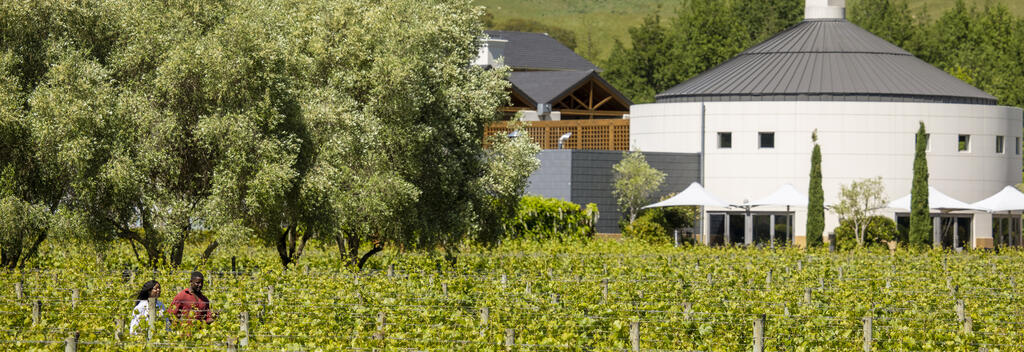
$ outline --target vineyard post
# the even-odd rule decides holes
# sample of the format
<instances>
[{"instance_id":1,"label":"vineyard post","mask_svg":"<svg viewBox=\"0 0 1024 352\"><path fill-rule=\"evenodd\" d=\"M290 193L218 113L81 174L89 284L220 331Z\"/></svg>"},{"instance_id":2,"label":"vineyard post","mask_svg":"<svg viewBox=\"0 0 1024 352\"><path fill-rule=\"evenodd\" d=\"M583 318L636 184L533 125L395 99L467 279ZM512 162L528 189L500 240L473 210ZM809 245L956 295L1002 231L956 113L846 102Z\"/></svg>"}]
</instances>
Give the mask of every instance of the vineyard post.
<instances>
[{"instance_id":1,"label":"vineyard post","mask_svg":"<svg viewBox=\"0 0 1024 352\"><path fill-rule=\"evenodd\" d=\"M700 261L698 260L696 260L694 266L694 270L700 270Z\"/></svg>"},{"instance_id":2,"label":"vineyard post","mask_svg":"<svg viewBox=\"0 0 1024 352\"><path fill-rule=\"evenodd\" d=\"M378 332L373 335L375 339L384 339L384 332L386 321L386 313L382 311L377 314L377 328Z\"/></svg>"},{"instance_id":3,"label":"vineyard post","mask_svg":"<svg viewBox=\"0 0 1024 352\"><path fill-rule=\"evenodd\" d=\"M120 341L122 336L124 325L124 320L120 318L116 318L115 321L115 330L114 337L115 335L115 340Z\"/></svg>"},{"instance_id":4,"label":"vineyard post","mask_svg":"<svg viewBox=\"0 0 1024 352\"><path fill-rule=\"evenodd\" d=\"M866 352L870 352L872 347L872 317L864 317L863 320L863 350Z\"/></svg>"},{"instance_id":5,"label":"vineyard post","mask_svg":"<svg viewBox=\"0 0 1024 352\"><path fill-rule=\"evenodd\" d=\"M559 305L560 303L560 298L558 294L556 293L551 293L551 303L554 305Z\"/></svg>"},{"instance_id":6,"label":"vineyard post","mask_svg":"<svg viewBox=\"0 0 1024 352\"><path fill-rule=\"evenodd\" d=\"M243 347L247 346L249 341L249 313L246 311L242 311L244 312L239 313L240 325L240 334L239 345Z\"/></svg>"},{"instance_id":7,"label":"vineyard post","mask_svg":"<svg viewBox=\"0 0 1024 352\"><path fill-rule=\"evenodd\" d=\"M34 300L32 304L32 317L33 325L37 325L41 323L41 301L39 300Z\"/></svg>"},{"instance_id":8,"label":"vineyard post","mask_svg":"<svg viewBox=\"0 0 1024 352\"><path fill-rule=\"evenodd\" d=\"M674 247L678 247L680 244L679 230L675 228L674 233Z\"/></svg>"},{"instance_id":9,"label":"vineyard post","mask_svg":"<svg viewBox=\"0 0 1024 352\"><path fill-rule=\"evenodd\" d=\"M608 280L609 279L605 278L601 280L602 294L602 303L607 303L608 295Z\"/></svg>"},{"instance_id":10,"label":"vineyard post","mask_svg":"<svg viewBox=\"0 0 1024 352\"><path fill-rule=\"evenodd\" d=\"M712 286L713 284L713 278L712 273L709 272L707 275L707 284L708 286Z\"/></svg>"},{"instance_id":11,"label":"vineyard post","mask_svg":"<svg viewBox=\"0 0 1024 352\"><path fill-rule=\"evenodd\" d=\"M635 321L631 323L630 333L630 337L631 347L633 352L640 352L640 339L639 322Z\"/></svg>"},{"instance_id":12,"label":"vineyard post","mask_svg":"<svg viewBox=\"0 0 1024 352\"><path fill-rule=\"evenodd\" d=\"M819 283L819 290L824 290L824 279L823 277L819 277L818 281Z\"/></svg>"},{"instance_id":13,"label":"vineyard post","mask_svg":"<svg viewBox=\"0 0 1024 352\"><path fill-rule=\"evenodd\" d=\"M130 273L129 279L129 283L132 285L134 285L135 281L135 277L136 273L135 270L131 270Z\"/></svg>"},{"instance_id":14,"label":"vineyard post","mask_svg":"<svg viewBox=\"0 0 1024 352\"><path fill-rule=\"evenodd\" d=\"M72 303L72 308L77 308L77 305L79 300L80 294L80 290L76 288L72 289L72 293L71 297Z\"/></svg>"},{"instance_id":15,"label":"vineyard post","mask_svg":"<svg viewBox=\"0 0 1024 352\"><path fill-rule=\"evenodd\" d=\"M481 310L480 314L481 316L480 321L482 326L486 326L488 324L489 320L489 307L482 307Z\"/></svg>"},{"instance_id":16,"label":"vineyard post","mask_svg":"<svg viewBox=\"0 0 1024 352\"><path fill-rule=\"evenodd\" d=\"M973 322L971 317L969 316L965 316L964 320L963 325L964 334L971 334L973 330Z\"/></svg>"},{"instance_id":17,"label":"vineyard post","mask_svg":"<svg viewBox=\"0 0 1024 352\"><path fill-rule=\"evenodd\" d=\"M79 333L76 331L70 334L65 340L65 352L77 352L77 346L79 337Z\"/></svg>"},{"instance_id":18,"label":"vineyard post","mask_svg":"<svg viewBox=\"0 0 1024 352\"><path fill-rule=\"evenodd\" d=\"M764 330L766 315L761 313L754 321L753 328L753 348L754 352L764 352Z\"/></svg>"},{"instance_id":19,"label":"vineyard post","mask_svg":"<svg viewBox=\"0 0 1024 352\"><path fill-rule=\"evenodd\" d=\"M268 305L272 305L273 303L274 287L272 286L268 286L267 289L267 303Z\"/></svg>"},{"instance_id":20,"label":"vineyard post","mask_svg":"<svg viewBox=\"0 0 1024 352\"><path fill-rule=\"evenodd\" d=\"M798 271L802 271L803 269L802 260L798 260L797 263L797 269Z\"/></svg>"},{"instance_id":21,"label":"vineyard post","mask_svg":"<svg viewBox=\"0 0 1024 352\"><path fill-rule=\"evenodd\" d=\"M804 295L805 301L806 304L809 305L812 303L812 288L806 288L805 291Z\"/></svg>"},{"instance_id":22,"label":"vineyard post","mask_svg":"<svg viewBox=\"0 0 1024 352\"><path fill-rule=\"evenodd\" d=\"M525 291L526 295L532 295L532 285L530 281L527 281L526 284Z\"/></svg>"},{"instance_id":23,"label":"vineyard post","mask_svg":"<svg viewBox=\"0 0 1024 352\"><path fill-rule=\"evenodd\" d=\"M766 285L769 286L772 284L772 278L773 270L771 269L769 269L767 273L766 280Z\"/></svg>"},{"instance_id":24,"label":"vineyard post","mask_svg":"<svg viewBox=\"0 0 1024 352\"><path fill-rule=\"evenodd\" d=\"M502 286L506 286L507 284L507 275L503 273L501 276L501 281L500 281Z\"/></svg>"},{"instance_id":25,"label":"vineyard post","mask_svg":"<svg viewBox=\"0 0 1024 352\"><path fill-rule=\"evenodd\" d=\"M885 288L887 289L891 288L891 278L886 277L886 284Z\"/></svg>"},{"instance_id":26,"label":"vineyard post","mask_svg":"<svg viewBox=\"0 0 1024 352\"><path fill-rule=\"evenodd\" d=\"M309 264L305 264L304 267L304 273L305 275L309 275L310 269Z\"/></svg>"},{"instance_id":27,"label":"vineyard post","mask_svg":"<svg viewBox=\"0 0 1024 352\"><path fill-rule=\"evenodd\" d=\"M226 350L226 351L231 352L237 352L237 346L234 339L230 338L227 338L229 339L225 342Z\"/></svg>"},{"instance_id":28,"label":"vineyard post","mask_svg":"<svg viewBox=\"0 0 1024 352\"><path fill-rule=\"evenodd\" d=\"M838 280L841 281L843 280L844 273L843 272L843 268L841 265L838 269Z\"/></svg>"},{"instance_id":29,"label":"vineyard post","mask_svg":"<svg viewBox=\"0 0 1024 352\"><path fill-rule=\"evenodd\" d=\"M515 333L514 329L510 328L507 328L506 331L505 342L505 346L510 350L515 344Z\"/></svg>"},{"instance_id":30,"label":"vineyard post","mask_svg":"<svg viewBox=\"0 0 1024 352\"><path fill-rule=\"evenodd\" d=\"M387 268L387 275L389 278L394 277L394 266L393 264L389 264Z\"/></svg>"},{"instance_id":31,"label":"vineyard post","mask_svg":"<svg viewBox=\"0 0 1024 352\"><path fill-rule=\"evenodd\" d=\"M690 302L685 302L683 303L684 309L684 319L688 321L691 317L692 313L692 303Z\"/></svg>"},{"instance_id":32,"label":"vineyard post","mask_svg":"<svg viewBox=\"0 0 1024 352\"><path fill-rule=\"evenodd\" d=\"M955 304L955 311L959 322L963 322L965 319L965 312L964 301L962 300L957 300Z\"/></svg>"},{"instance_id":33,"label":"vineyard post","mask_svg":"<svg viewBox=\"0 0 1024 352\"><path fill-rule=\"evenodd\" d=\"M442 292L443 296L447 297L448 295L448 287L447 283L443 283L441 284Z\"/></svg>"},{"instance_id":34,"label":"vineyard post","mask_svg":"<svg viewBox=\"0 0 1024 352\"><path fill-rule=\"evenodd\" d=\"M156 297L149 297L148 299L147 320L148 324L147 337L147 341L152 340L155 328L156 320Z\"/></svg>"},{"instance_id":35,"label":"vineyard post","mask_svg":"<svg viewBox=\"0 0 1024 352\"><path fill-rule=\"evenodd\" d=\"M19 282L15 282L15 286L14 286L17 299L20 300L24 298L23 289L23 282L21 281L17 281Z\"/></svg>"}]
</instances>

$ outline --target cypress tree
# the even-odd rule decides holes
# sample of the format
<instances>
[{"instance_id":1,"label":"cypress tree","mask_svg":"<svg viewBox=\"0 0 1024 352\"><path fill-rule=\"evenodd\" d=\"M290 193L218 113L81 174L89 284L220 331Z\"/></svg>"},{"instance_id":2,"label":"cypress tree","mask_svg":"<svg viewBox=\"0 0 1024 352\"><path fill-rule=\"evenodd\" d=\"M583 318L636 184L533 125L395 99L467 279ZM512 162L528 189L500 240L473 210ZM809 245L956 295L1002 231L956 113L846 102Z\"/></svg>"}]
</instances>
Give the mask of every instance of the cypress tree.
<instances>
[{"instance_id":1,"label":"cypress tree","mask_svg":"<svg viewBox=\"0 0 1024 352\"><path fill-rule=\"evenodd\" d=\"M810 178L808 195L809 195L808 211L806 229L806 243L808 247L823 245L822 236L824 228L824 194L822 186L821 157L820 147L817 142L817 129L812 134L812 140L814 144L811 160Z\"/></svg>"},{"instance_id":2,"label":"cypress tree","mask_svg":"<svg viewBox=\"0 0 1024 352\"><path fill-rule=\"evenodd\" d=\"M920 125L916 137L915 155L913 167L913 176L911 194L911 205L909 239L910 245L927 246L931 242L932 224L928 205L929 203L928 180L929 176L926 155L927 142L924 123L920 121Z\"/></svg>"}]
</instances>

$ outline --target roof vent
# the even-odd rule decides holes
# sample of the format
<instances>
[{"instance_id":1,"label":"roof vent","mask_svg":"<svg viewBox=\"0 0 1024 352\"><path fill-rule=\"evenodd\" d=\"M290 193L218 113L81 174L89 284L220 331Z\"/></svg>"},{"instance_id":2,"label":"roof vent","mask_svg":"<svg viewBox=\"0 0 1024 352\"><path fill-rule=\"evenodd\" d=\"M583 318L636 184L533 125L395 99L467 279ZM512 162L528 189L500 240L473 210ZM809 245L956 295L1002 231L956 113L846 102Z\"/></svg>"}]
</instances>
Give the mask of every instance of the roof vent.
<instances>
[{"instance_id":1,"label":"roof vent","mask_svg":"<svg viewBox=\"0 0 1024 352\"><path fill-rule=\"evenodd\" d=\"M805 15L805 20L830 19L845 19L845 0L806 0Z\"/></svg>"}]
</instances>

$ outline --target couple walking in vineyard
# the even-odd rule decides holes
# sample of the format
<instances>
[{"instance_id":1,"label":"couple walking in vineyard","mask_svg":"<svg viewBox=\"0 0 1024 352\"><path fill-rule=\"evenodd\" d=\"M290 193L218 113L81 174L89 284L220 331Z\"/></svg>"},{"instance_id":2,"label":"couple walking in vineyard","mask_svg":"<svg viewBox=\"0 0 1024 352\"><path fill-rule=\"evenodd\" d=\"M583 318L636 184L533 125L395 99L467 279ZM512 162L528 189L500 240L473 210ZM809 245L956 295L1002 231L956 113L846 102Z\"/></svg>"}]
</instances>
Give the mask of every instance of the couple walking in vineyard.
<instances>
[{"instance_id":1,"label":"couple walking in vineyard","mask_svg":"<svg viewBox=\"0 0 1024 352\"><path fill-rule=\"evenodd\" d=\"M156 280L147 281L136 295L136 302L130 326L130 333L134 335L141 333L137 328L141 321L148 318L149 310L149 299L154 298L157 315L163 318L166 327L169 332L171 323L169 317L173 317L177 324L190 324L194 321L202 321L206 323L211 323L216 319L217 313L210 310L209 300L202 292L204 281L204 275L197 271L191 273L189 287L184 289L173 298L170 309L166 308L159 298L161 291L161 285ZM168 316L163 316L166 309Z\"/></svg>"}]
</instances>

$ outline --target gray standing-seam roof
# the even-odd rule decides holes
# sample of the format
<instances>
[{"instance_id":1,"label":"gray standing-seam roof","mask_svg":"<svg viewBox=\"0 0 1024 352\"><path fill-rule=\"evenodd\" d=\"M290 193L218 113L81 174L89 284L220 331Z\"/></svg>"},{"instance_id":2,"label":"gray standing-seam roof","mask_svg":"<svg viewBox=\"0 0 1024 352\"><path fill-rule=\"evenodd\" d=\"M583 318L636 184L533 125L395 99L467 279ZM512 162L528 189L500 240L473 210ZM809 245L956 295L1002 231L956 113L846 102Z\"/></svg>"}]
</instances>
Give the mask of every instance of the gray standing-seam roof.
<instances>
[{"instance_id":1,"label":"gray standing-seam roof","mask_svg":"<svg viewBox=\"0 0 1024 352\"><path fill-rule=\"evenodd\" d=\"M555 100L564 96L592 77L608 87L612 86L593 70L585 71L540 71L510 72L509 79L513 86L536 104L546 103L553 104ZM633 103L612 87L609 92L623 102L628 105Z\"/></svg>"},{"instance_id":2,"label":"gray standing-seam roof","mask_svg":"<svg viewBox=\"0 0 1024 352\"><path fill-rule=\"evenodd\" d=\"M998 101L995 97L956 78L846 20L807 20L749 49L720 65L657 95L656 102L719 101L788 101L801 100L836 101L909 101L995 105Z\"/></svg>"},{"instance_id":3,"label":"gray standing-seam roof","mask_svg":"<svg viewBox=\"0 0 1024 352\"><path fill-rule=\"evenodd\" d=\"M509 40L504 49L504 64L520 71L527 70L576 70L580 71L599 70L596 66L556 40L543 33L537 33L506 31L497 31L489 30L484 32L491 38Z\"/></svg>"}]
</instances>

